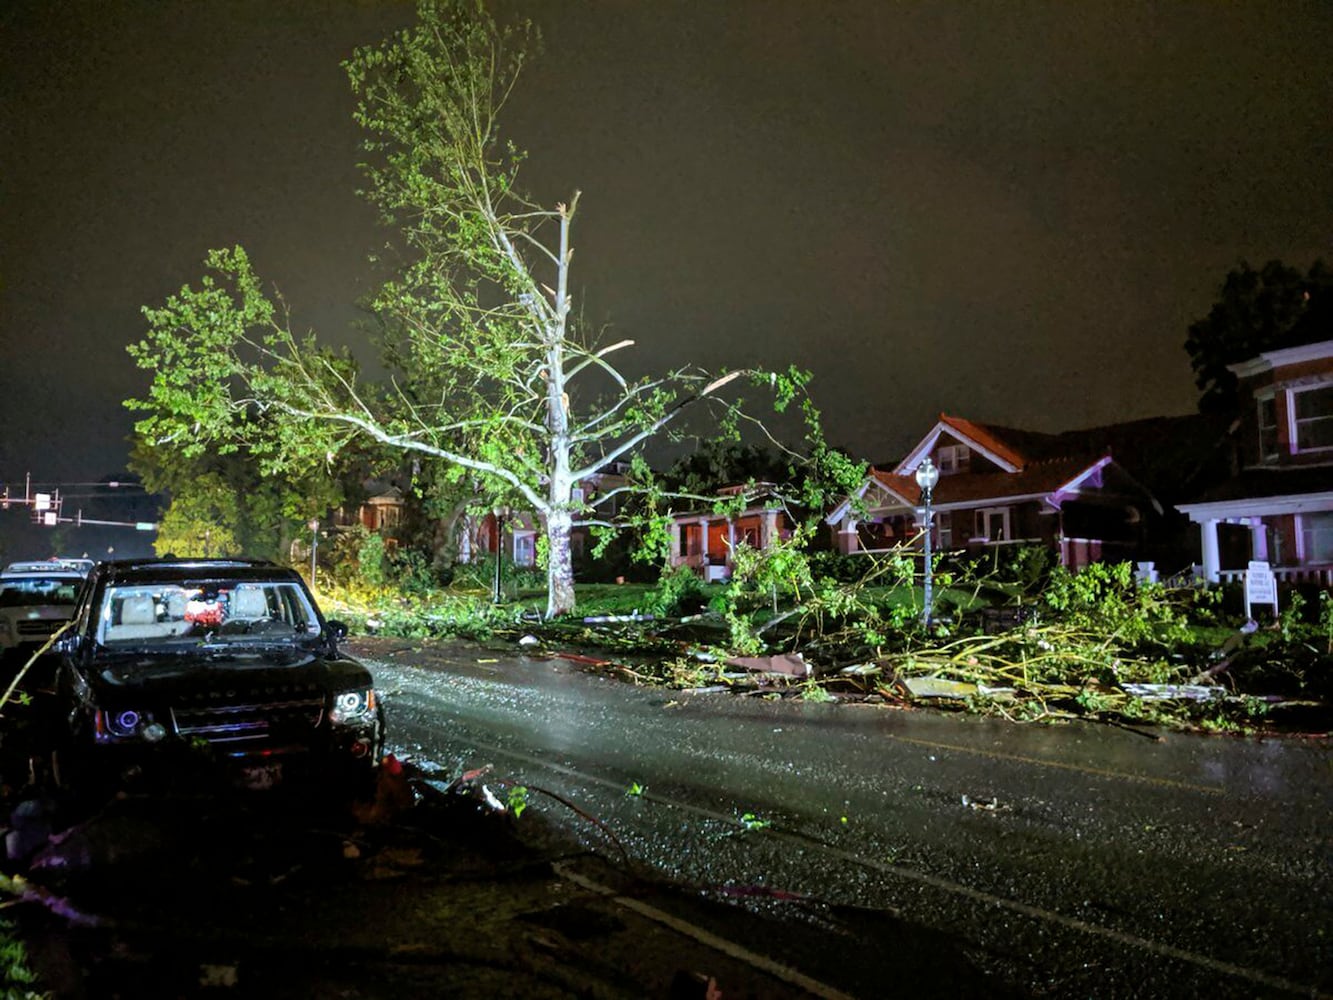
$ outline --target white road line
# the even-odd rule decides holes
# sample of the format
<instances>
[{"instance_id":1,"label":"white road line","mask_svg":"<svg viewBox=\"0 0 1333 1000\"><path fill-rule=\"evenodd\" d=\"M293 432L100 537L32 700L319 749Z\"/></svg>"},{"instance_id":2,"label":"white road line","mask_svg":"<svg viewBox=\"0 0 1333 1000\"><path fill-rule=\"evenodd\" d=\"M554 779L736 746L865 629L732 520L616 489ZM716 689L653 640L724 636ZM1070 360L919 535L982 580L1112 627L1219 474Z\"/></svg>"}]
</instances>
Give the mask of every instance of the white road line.
<instances>
[{"instance_id":1,"label":"white road line","mask_svg":"<svg viewBox=\"0 0 1333 1000\"><path fill-rule=\"evenodd\" d=\"M585 889L610 899L616 904L715 950L825 1000L855 1000L852 996L787 966L752 951L736 943L636 899L616 894L614 890L574 872L563 861L553 865L553 869L560 877Z\"/></svg>"}]
</instances>

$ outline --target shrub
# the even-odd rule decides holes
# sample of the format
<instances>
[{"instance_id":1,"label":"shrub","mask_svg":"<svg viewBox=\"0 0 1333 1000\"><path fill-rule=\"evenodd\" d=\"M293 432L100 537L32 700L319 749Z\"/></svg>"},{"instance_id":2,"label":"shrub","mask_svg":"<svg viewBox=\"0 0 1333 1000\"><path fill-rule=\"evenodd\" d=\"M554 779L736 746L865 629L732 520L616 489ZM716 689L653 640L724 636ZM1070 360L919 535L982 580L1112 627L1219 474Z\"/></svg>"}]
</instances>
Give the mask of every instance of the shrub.
<instances>
[{"instance_id":1,"label":"shrub","mask_svg":"<svg viewBox=\"0 0 1333 1000\"><path fill-rule=\"evenodd\" d=\"M870 564L864 556L857 556L834 552L825 551L813 553L808 557L811 571L816 578L829 579L842 583L858 582L865 574Z\"/></svg>"},{"instance_id":2,"label":"shrub","mask_svg":"<svg viewBox=\"0 0 1333 1000\"><path fill-rule=\"evenodd\" d=\"M657 585L648 595L647 610L655 614L667 617L698 613L708 606L708 592L701 578L687 566L681 565L666 571L660 577Z\"/></svg>"},{"instance_id":3,"label":"shrub","mask_svg":"<svg viewBox=\"0 0 1333 1000\"><path fill-rule=\"evenodd\" d=\"M496 565L494 555L487 554L467 563L456 564L453 569L452 584L462 589L490 592L494 588ZM544 590L546 586L545 570L535 567L517 567L509 559L501 559L501 580L502 592L511 593L515 590Z\"/></svg>"},{"instance_id":4,"label":"shrub","mask_svg":"<svg viewBox=\"0 0 1333 1000\"><path fill-rule=\"evenodd\" d=\"M397 587L406 594L421 595L429 593L442 583L432 567L430 557L419 549L399 548L388 554L389 576Z\"/></svg>"},{"instance_id":5,"label":"shrub","mask_svg":"<svg viewBox=\"0 0 1333 1000\"><path fill-rule=\"evenodd\" d=\"M357 571L360 581L368 587L378 590L383 588L389 579L384 538L376 533L366 532L357 550Z\"/></svg>"}]
</instances>

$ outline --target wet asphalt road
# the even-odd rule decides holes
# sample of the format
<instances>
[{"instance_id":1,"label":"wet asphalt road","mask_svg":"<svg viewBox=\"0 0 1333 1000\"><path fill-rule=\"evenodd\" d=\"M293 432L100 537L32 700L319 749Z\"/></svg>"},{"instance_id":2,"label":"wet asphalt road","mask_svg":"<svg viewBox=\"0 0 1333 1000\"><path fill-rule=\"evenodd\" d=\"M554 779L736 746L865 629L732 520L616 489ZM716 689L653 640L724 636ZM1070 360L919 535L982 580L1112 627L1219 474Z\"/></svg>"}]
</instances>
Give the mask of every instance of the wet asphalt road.
<instances>
[{"instance_id":1,"label":"wet asphalt road","mask_svg":"<svg viewBox=\"0 0 1333 1000\"><path fill-rule=\"evenodd\" d=\"M568 661L405 640L358 640L352 647L371 667L386 699L393 748L402 755L445 767L493 765L495 775L533 788L530 804L609 860L628 858L682 885L788 919L792 934L770 947L812 980L852 995L893 995L892 969L970 966L998 991L1030 996L1319 996L1333 994L1333 761L1326 741L1240 739L1169 734L1158 740L1106 726L1037 727L873 706L809 703L638 688L591 673ZM818 947L801 949L802 926L836 922L843 951L820 934ZM545 793L550 791L605 825L603 829Z\"/></svg>"}]
</instances>

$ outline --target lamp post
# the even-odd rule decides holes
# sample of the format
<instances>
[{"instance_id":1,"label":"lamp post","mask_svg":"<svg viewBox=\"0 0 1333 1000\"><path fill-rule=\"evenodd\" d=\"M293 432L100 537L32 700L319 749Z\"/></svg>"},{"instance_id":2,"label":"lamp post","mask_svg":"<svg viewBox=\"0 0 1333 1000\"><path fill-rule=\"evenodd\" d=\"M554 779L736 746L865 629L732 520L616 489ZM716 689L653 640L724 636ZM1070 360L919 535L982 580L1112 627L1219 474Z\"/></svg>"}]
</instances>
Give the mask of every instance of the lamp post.
<instances>
[{"instance_id":1,"label":"lamp post","mask_svg":"<svg viewBox=\"0 0 1333 1000\"><path fill-rule=\"evenodd\" d=\"M933 491L939 477L939 472L928 455L915 470L915 479L921 490L921 496L924 509L924 555L923 626L930 626L933 600L932 591L932 513L931 506Z\"/></svg>"},{"instance_id":2,"label":"lamp post","mask_svg":"<svg viewBox=\"0 0 1333 1000\"><path fill-rule=\"evenodd\" d=\"M311 558L310 585L312 591L316 589L317 547L318 541L318 534L319 522L318 518L311 518L308 522L307 526L312 533Z\"/></svg>"},{"instance_id":3,"label":"lamp post","mask_svg":"<svg viewBox=\"0 0 1333 1000\"><path fill-rule=\"evenodd\" d=\"M494 580L493 603L497 605L501 603L501 580L503 541L503 530L504 520L509 516L509 508L504 505L498 505L493 508L495 524L495 575Z\"/></svg>"}]
</instances>

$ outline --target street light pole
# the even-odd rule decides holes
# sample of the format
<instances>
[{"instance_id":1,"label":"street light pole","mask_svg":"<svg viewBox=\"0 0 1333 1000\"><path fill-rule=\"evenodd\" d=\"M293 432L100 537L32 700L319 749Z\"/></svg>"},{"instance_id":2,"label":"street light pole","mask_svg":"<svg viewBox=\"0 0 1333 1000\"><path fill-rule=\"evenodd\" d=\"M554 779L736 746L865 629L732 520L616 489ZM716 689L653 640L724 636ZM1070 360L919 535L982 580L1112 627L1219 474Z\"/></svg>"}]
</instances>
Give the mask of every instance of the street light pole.
<instances>
[{"instance_id":1,"label":"street light pole","mask_svg":"<svg viewBox=\"0 0 1333 1000\"><path fill-rule=\"evenodd\" d=\"M924 549L923 626L930 627L933 602L932 585L932 513L931 506L934 488L938 480L939 472L928 455L916 469L915 478L920 488L924 512Z\"/></svg>"},{"instance_id":2,"label":"street light pole","mask_svg":"<svg viewBox=\"0 0 1333 1000\"><path fill-rule=\"evenodd\" d=\"M493 604L501 604L501 581L503 542L504 521L509 512L508 507L503 505L498 505L493 510L495 526L495 569L493 599Z\"/></svg>"},{"instance_id":3,"label":"street light pole","mask_svg":"<svg viewBox=\"0 0 1333 1000\"><path fill-rule=\"evenodd\" d=\"M310 580L310 587L313 592L316 588L317 552L319 522L318 518L311 518L308 523L308 527L312 533Z\"/></svg>"}]
</instances>

